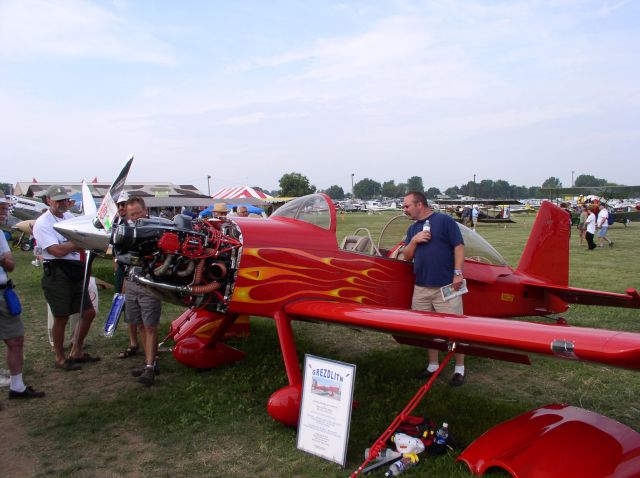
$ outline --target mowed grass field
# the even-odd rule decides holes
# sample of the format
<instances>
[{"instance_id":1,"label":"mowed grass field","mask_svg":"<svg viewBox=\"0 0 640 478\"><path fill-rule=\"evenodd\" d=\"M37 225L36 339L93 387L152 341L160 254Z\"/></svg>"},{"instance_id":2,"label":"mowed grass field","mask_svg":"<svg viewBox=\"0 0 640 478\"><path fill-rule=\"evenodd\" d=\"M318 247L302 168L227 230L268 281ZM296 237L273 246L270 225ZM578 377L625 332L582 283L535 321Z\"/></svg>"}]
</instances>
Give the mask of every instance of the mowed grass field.
<instances>
[{"instance_id":1,"label":"mowed grass field","mask_svg":"<svg viewBox=\"0 0 640 478\"><path fill-rule=\"evenodd\" d=\"M272 420L265 411L269 395L287 383L274 324L270 319L252 318L250 337L230 342L247 353L245 361L206 372L190 369L176 362L168 352L160 355L161 372L154 387L144 389L129 376L129 367L142 363L141 355L122 361L115 357L128 343L123 325L111 339L98 336L110 304L111 292L101 292L99 316L89 337L89 352L102 356L102 361L72 373L55 370L46 332L46 308L39 285L41 270L31 266L32 254L15 250L18 266L13 276L25 305L26 345L25 380L48 394L46 398L22 403L0 398L0 438L6 451L0 454L0 469L3 476L104 476L347 477L364 459L364 450L380 435L423 383L412 378L426 363L426 351L397 344L386 335L314 324L296 323L294 327L301 362L306 353L357 364L355 398L359 404L352 414L347 469L296 450L296 432ZM591 364L532 356L532 367L467 357L467 384L455 389L439 379L414 414L428 416L437 422L448 421L452 435L466 445L494 425L530 409L549 403L568 403L599 412L640 431L640 373ZM571 286L622 292L629 287L640 288L640 224L624 227L617 223L609 232L616 245L589 252L579 245L575 228L571 240ZM640 311L575 305L564 316L574 325L640 332ZM535 217L519 216L511 226L482 225L477 229L515 268ZM471 477L464 465L454 462L458 452L423 461L406 476ZM390 215L349 214L338 217L339 238L361 227L369 227L375 239ZM95 269L98 277L112 281L111 261L99 260ZM162 333L182 310L173 306L164 306Z\"/></svg>"}]
</instances>

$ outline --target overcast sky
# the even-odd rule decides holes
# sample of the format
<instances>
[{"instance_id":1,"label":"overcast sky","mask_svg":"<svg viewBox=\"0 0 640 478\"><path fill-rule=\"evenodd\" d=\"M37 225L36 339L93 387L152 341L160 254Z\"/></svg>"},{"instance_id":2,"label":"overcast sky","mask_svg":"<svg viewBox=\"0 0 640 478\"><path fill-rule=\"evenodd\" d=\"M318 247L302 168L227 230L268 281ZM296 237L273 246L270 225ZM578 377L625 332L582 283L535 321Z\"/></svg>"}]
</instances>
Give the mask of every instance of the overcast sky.
<instances>
[{"instance_id":1,"label":"overcast sky","mask_svg":"<svg viewBox=\"0 0 640 478\"><path fill-rule=\"evenodd\" d=\"M352 178L402 182L412 175L422 176L426 187L444 188L473 180L502 179L517 185L536 186L552 175L569 187L572 175L589 174L623 184L640 185L640 2L619 0L493 1L304 1L0 0L0 182L97 179L110 182L129 155L136 155L129 179L194 184L206 193L208 174L212 176L211 189L248 184L277 190L279 177L288 172L304 173L320 190L336 183L349 192Z\"/></svg>"}]
</instances>

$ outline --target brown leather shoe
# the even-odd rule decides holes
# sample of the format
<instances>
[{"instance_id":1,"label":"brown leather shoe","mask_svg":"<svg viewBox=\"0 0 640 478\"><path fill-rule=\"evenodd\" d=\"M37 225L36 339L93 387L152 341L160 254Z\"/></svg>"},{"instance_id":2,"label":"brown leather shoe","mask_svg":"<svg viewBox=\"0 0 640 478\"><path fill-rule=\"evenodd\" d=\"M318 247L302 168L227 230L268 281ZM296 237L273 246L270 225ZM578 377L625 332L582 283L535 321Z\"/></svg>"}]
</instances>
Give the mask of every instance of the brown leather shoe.
<instances>
[{"instance_id":1,"label":"brown leather shoe","mask_svg":"<svg viewBox=\"0 0 640 478\"><path fill-rule=\"evenodd\" d=\"M450 380L449 383L450 386L454 387L463 385L465 381L465 376L459 373L455 373Z\"/></svg>"}]
</instances>

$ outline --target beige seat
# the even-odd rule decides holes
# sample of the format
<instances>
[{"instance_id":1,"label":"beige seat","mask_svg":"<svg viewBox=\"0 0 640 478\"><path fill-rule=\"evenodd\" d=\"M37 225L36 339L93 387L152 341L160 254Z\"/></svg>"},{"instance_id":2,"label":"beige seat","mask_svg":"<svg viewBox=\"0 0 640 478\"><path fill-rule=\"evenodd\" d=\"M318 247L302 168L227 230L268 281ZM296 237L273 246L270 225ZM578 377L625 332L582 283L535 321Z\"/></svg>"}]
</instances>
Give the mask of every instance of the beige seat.
<instances>
[{"instance_id":1,"label":"beige seat","mask_svg":"<svg viewBox=\"0 0 640 478\"><path fill-rule=\"evenodd\" d=\"M371 242L368 236L357 236L349 235L344 238L341 247L344 250L356 252L369 252Z\"/></svg>"}]
</instances>

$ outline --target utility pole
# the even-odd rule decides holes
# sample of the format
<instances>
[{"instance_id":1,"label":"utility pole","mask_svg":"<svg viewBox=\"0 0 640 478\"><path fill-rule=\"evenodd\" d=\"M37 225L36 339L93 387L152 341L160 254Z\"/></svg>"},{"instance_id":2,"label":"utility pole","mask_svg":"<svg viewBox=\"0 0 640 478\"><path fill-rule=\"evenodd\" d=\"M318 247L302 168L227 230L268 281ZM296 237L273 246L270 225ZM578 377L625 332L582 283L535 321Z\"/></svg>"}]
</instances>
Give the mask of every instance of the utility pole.
<instances>
[{"instance_id":1,"label":"utility pole","mask_svg":"<svg viewBox=\"0 0 640 478\"><path fill-rule=\"evenodd\" d=\"M354 190L354 173L351 173L351 179L352 191L351 189L352 195L352 199L355 199Z\"/></svg>"},{"instance_id":2,"label":"utility pole","mask_svg":"<svg viewBox=\"0 0 640 478\"><path fill-rule=\"evenodd\" d=\"M473 177L473 188L472 195L475 199L476 195L476 174L474 174Z\"/></svg>"},{"instance_id":3,"label":"utility pole","mask_svg":"<svg viewBox=\"0 0 640 478\"><path fill-rule=\"evenodd\" d=\"M576 172L572 170L571 175L572 173L571 182L571 187L575 186L574 185L574 173Z\"/></svg>"},{"instance_id":4,"label":"utility pole","mask_svg":"<svg viewBox=\"0 0 640 478\"><path fill-rule=\"evenodd\" d=\"M208 196L211 197L210 188L210 183L211 175L207 175L207 182L208 192Z\"/></svg>"}]
</instances>

